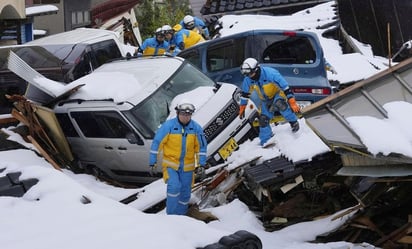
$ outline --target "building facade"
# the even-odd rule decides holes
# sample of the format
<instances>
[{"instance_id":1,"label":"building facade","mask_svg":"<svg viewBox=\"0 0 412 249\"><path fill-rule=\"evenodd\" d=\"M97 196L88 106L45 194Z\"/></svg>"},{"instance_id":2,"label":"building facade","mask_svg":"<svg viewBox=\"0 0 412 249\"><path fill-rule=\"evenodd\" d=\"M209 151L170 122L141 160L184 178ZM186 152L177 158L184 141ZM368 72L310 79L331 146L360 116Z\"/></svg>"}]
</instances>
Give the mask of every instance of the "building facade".
<instances>
[{"instance_id":1,"label":"building facade","mask_svg":"<svg viewBox=\"0 0 412 249\"><path fill-rule=\"evenodd\" d=\"M31 18L26 17L25 4L25 0L0 0L0 45L10 45L23 43L27 41L32 40L33 36L32 27L32 22Z\"/></svg>"}]
</instances>

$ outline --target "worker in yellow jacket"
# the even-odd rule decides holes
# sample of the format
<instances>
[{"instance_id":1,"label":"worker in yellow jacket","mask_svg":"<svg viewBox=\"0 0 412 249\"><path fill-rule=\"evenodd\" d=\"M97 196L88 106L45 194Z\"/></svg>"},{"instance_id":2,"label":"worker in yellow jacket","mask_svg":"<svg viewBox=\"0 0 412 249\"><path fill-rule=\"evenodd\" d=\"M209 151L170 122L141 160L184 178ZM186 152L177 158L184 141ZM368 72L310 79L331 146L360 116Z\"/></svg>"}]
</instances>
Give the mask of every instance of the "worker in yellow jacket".
<instances>
[{"instance_id":1,"label":"worker in yellow jacket","mask_svg":"<svg viewBox=\"0 0 412 249\"><path fill-rule=\"evenodd\" d=\"M202 35L194 31L183 28L180 24L176 24L173 28L174 29L176 33L178 33L182 35L184 44L184 48L188 48L200 42L206 41L205 40L202 36Z\"/></svg>"},{"instance_id":2,"label":"worker in yellow jacket","mask_svg":"<svg viewBox=\"0 0 412 249\"><path fill-rule=\"evenodd\" d=\"M207 142L202 128L198 123L190 118L195 110L194 105L186 100L182 100L175 108L177 117L170 119L163 123L156 133L151 146L149 163L151 175L155 176L153 170L156 167L158 158L162 158L162 164L163 178L167 185L166 214L185 215L188 209L188 206L191 195L191 188L194 178L193 173L198 163L201 175L202 169L207 168L206 159L207 161Z\"/></svg>"}]
</instances>

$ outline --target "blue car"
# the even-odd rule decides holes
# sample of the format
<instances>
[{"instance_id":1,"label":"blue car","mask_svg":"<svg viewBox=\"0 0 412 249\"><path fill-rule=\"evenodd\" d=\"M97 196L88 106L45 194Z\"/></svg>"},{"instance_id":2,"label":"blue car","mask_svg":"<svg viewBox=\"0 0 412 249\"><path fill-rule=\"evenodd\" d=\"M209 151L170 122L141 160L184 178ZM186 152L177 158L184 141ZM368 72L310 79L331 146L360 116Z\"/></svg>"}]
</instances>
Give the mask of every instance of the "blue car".
<instances>
[{"instance_id":1,"label":"blue car","mask_svg":"<svg viewBox=\"0 0 412 249\"><path fill-rule=\"evenodd\" d=\"M226 36L203 42L182 51L178 56L183 57L199 68L211 78L217 82L226 82L241 86L243 79L239 68L245 58L251 57L256 58L263 65L276 68L285 78L288 82L294 93L297 101L301 108L309 105L334 93L334 89L331 85L327 78L326 68L323 50L315 33L304 31L291 31L268 29L270 30L257 30L247 31Z\"/></svg>"}]
</instances>

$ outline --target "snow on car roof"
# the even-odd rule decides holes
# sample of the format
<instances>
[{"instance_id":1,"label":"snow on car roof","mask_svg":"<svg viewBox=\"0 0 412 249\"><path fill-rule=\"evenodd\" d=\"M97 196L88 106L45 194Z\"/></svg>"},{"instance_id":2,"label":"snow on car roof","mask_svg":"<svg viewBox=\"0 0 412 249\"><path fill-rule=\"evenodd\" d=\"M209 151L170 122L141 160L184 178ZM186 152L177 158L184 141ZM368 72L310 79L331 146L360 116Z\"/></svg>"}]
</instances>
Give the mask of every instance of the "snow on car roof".
<instances>
[{"instance_id":1,"label":"snow on car roof","mask_svg":"<svg viewBox=\"0 0 412 249\"><path fill-rule=\"evenodd\" d=\"M166 57L142 58L127 60L122 60L104 64L92 73L81 78L65 86L66 91L80 84L86 84L70 97L72 99L97 100L95 99L112 99L116 102L128 101L133 103L137 103L151 94L179 68L184 63L182 59L175 57L172 58Z\"/></svg>"},{"instance_id":2,"label":"snow on car roof","mask_svg":"<svg viewBox=\"0 0 412 249\"><path fill-rule=\"evenodd\" d=\"M119 38L118 34L112 31L108 30L89 28L79 28L77 29L44 37L25 43L25 45L32 45L55 44L72 44L85 43L89 44L106 39L109 37L115 39Z\"/></svg>"}]
</instances>

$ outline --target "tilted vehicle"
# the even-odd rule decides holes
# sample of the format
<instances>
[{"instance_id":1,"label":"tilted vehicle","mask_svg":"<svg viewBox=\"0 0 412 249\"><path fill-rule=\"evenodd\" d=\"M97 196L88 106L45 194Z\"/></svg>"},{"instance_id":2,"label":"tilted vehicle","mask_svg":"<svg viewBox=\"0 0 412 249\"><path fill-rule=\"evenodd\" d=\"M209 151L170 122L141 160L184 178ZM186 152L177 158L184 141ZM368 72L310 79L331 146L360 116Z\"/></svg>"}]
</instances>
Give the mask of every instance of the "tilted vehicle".
<instances>
[{"instance_id":1,"label":"tilted vehicle","mask_svg":"<svg viewBox=\"0 0 412 249\"><path fill-rule=\"evenodd\" d=\"M241 86L243 79L239 67L246 58L252 57L258 60L260 64L276 68L284 77L288 82L295 95L297 101L300 106L304 107L313 103L332 94L334 91L327 78L325 61L322 48L315 33L304 31L290 31L270 29L262 29L242 32L226 36L224 36L198 44L182 51L178 55L188 60L196 66L203 72L214 80L226 82Z\"/></svg>"},{"instance_id":2,"label":"tilted vehicle","mask_svg":"<svg viewBox=\"0 0 412 249\"><path fill-rule=\"evenodd\" d=\"M196 111L192 118L202 126L208 143L207 151L209 163L215 164L226 159L239 143L253 135L255 131L251 124L256 116L256 108L252 103L246 111L246 118L239 119L238 114L239 88L231 84L224 83L218 84L205 75L190 63L179 57L153 57L149 58L129 58L106 63L91 73L66 85L62 84L54 97L83 84L76 93L72 94L68 99L57 102L53 109L73 153L80 163L80 167L84 169L97 169L113 179L123 182L147 183L155 180L149 176L149 155L151 143L157 129L166 119L176 114L174 108L181 97L187 99L195 105ZM27 70L16 73L30 81L30 77L24 76ZM32 83L37 85L40 81L36 77L32 76ZM23 66L16 66L17 70ZM40 90L46 86L39 86ZM57 84L53 89L58 89Z\"/></svg>"},{"instance_id":3,"label":"tilted vehicle","mask_svg":"<svg viewBox=\"0 0 412 249\"><path fill-rule=\"evenodd\" d=\"M28 85L26 81L12 73L7 68L7 57L10 50L15 53L33 68L46 77L58 81L68 83L81 77L91 72L106 62L110 60L123 57L126 53L115 32L105 30L85 28L81 28L45 37L21 45L2 47L0 49L0 102L1 104L0 113L8 113L11 108L10 104L4 97L5 94L24 94L34 101L41 101L42 95L34 86Z\"/></svg>"}]
</instances>

